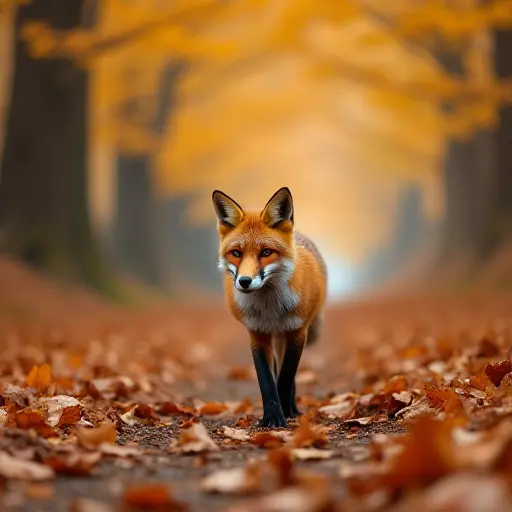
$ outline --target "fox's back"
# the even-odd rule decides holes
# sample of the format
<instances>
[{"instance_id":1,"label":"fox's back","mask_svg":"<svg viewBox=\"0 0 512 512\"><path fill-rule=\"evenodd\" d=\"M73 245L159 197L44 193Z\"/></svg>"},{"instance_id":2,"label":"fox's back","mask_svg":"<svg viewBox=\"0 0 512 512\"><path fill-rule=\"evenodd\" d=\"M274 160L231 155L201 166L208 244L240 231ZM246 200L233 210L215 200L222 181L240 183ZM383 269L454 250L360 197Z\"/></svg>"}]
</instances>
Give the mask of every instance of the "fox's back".
<instances>
[{"instance_id":1,"label":"fox's back","mask_svg":"<svg viewBox=\"0 0 512 512\"><path fill-rule=\"evenodd\" d=\"M327 278L327 267L325 262L321 255L321 254L317 247L311 239L305 235L296 231L295 230L294 236L296 247L300 250L301 248L306 250L313 255L316 260L323 275Z\"/></svg>"},{"instance_id":2,"label":"fox's back","mask_svg":"<svg viewBox=\"0 0 512 512\"><path fill-rule=\"evenodd\" d=\"M302 318L306 318L310 321L314 318L318 316L326 300L327 286L327 266L316 245L310 238L300 232L295 232L294 236L296 249L295 266L295 271L290 281L290 286L297 291L300 298L300 303L298 308L298 312Z\"/></svg>"}]
</instances>

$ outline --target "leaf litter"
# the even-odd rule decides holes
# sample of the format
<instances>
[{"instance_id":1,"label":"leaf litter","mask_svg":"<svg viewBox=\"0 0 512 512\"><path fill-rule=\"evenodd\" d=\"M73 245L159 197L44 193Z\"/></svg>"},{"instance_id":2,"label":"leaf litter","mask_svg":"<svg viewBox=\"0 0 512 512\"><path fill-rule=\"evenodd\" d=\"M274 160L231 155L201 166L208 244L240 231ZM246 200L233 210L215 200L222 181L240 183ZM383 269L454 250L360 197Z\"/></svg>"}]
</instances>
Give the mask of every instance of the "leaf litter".
<instances>
[{"instance_id":1,"label":"leaf litter","mask_svg":"<svg viewBox=\"0 0 512 512\"><path fill-rule=\"evenodd\" d=\"M303 367L298 377L298 404L305 414L287 430L258 430L256 421L262 412L253 368L233 364L230 358L239 337L235 328L213 309L198 315L196 310L161 311L136 317L87 300L42 302L46 309L24 324L2 317L0 326L3 359L0 363L0 482L46 482L66 474L94 477L108 461L146 467L150 459L166 464L184 464L199 496L224 495L231 500L225 510L387 510L507 510L510 506L510 476L512 472L512 364L509 358L512 334L510 301L493 298L458 303L427 301L381 305L354 305L331 313L332 328L316 349L325 366ZM176 484L133 482L118 497L126 509L139 507L187 510ZM235 398L227 391L243 385L243 391ZM75 510L88 509L84 500L75 503ZM199 340L206 340L216 351L206 350ZM223 382L209 394L209 382Z\"/></svg>"}]
</instances>

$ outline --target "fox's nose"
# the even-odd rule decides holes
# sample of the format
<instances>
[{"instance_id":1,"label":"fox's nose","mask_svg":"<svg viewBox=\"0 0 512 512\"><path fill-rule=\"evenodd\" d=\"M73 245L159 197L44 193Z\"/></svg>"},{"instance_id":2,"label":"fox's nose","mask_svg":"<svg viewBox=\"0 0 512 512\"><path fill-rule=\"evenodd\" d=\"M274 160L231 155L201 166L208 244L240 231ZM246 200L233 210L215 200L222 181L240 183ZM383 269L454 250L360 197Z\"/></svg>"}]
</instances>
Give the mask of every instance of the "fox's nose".
<instances>
[{"instance_id":1,"label":"fox's nose","mask_svg":"<svg viewBox=\"0 0 512 512\"><path fill-rule=\"evenodd\" d=\"M243 276L239 277L238 281L240 285L243 289L247 289L251 284L252 282L252 278L248 276Z\"/></svg>"}]
</instances>

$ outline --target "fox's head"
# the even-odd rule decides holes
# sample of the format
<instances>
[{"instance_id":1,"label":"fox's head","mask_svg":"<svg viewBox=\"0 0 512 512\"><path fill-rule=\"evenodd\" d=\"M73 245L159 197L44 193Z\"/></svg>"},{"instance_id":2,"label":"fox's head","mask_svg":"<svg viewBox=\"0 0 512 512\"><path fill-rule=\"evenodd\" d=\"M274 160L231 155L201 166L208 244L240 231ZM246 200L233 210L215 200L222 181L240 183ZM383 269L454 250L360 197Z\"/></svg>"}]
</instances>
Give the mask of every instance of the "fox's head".
<instances>
[{"instance_id":1,"label":"fox's head","mask_svg":"<svg viewBox=\"0 0 512 512\"><path fill-rule=\"evenodd\" d=\"M220 238L219 268L232 277L235 288L241 292L250 293L272 284L279 278L290 279L294 269L294 211L291 191L284 186L273 195L262 210L245 210L231 198L219 190L213 191L212 198L217 220L217 226Z\"/></svg>"}]
</instances>

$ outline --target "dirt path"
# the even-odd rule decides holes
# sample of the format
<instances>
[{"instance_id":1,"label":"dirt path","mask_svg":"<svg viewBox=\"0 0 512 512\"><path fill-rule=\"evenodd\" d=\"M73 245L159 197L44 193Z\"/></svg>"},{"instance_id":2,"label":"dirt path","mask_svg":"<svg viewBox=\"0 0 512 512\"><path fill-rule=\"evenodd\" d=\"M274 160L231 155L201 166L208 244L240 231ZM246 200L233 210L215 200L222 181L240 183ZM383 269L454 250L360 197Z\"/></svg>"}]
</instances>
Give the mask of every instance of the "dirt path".
<instances>
[{"instance_id":1,"label":"dirt path","mask_svg":"<svg viewBox=\"0 0 512 512\"><path fill-rule=\"evenodd\" d=\"M0 479L2 510L99 512L113 510L258 510L270 506L260 500L289 489L300 494L273 501L274 510L296 510L293 499L298 499L305 511L338 510L384 510L405 493L375 495L371 506L356 496L372 496L373 489L414 487L428 490L432 483L472 466L475 461L447 464L446 457L456 459L459 447L445 433L464 427L465 452L469 453L470 435L491 432L493 441L507 443L502 425L512 413L510 394L503 390L512 368L506 357L512 342L511 302L507 297L465 301L394 301L346 305L329 311L323 340L304 354L298 377L299 404L308 421L265 436L254 425L262 410L244 330L218 308L182 308L139 317L109 317L79 332L66 326L61 332L39 320L31 326L4 323L2 342L5 363L0 364L0 410L6 411L0 437L0 451L12 457L12 468L21 460L54 469L54 476L37 483L34 470ZM223 469L241 468L237 478L249 467L258 467L258 478L243 477L236 494L205 492L205 478ZM62 407L57 425L41 403L63 395L80 404ZM489 462L485 469L490 476L511 468ZM101 429L106 425L114 425L116 447ZM414 424L418 417L435 418L436 424ZM74 407L81 413L64 425L63 421ZM50 365L53 374L46 383L42 363ZM193 431L198 425L206 427L206 439ZM438 439L449 457L437 454ZM395 462L404 449L407 457L408 462ZM84 431L102 432L92 441ZM316 496L317 501L307 502L306 496ZM163 494L168 487L173 498ZM312 456L321 460L300 460ZM324 474L327 480L314 480Z\"/></svg>"}]
</instances>

